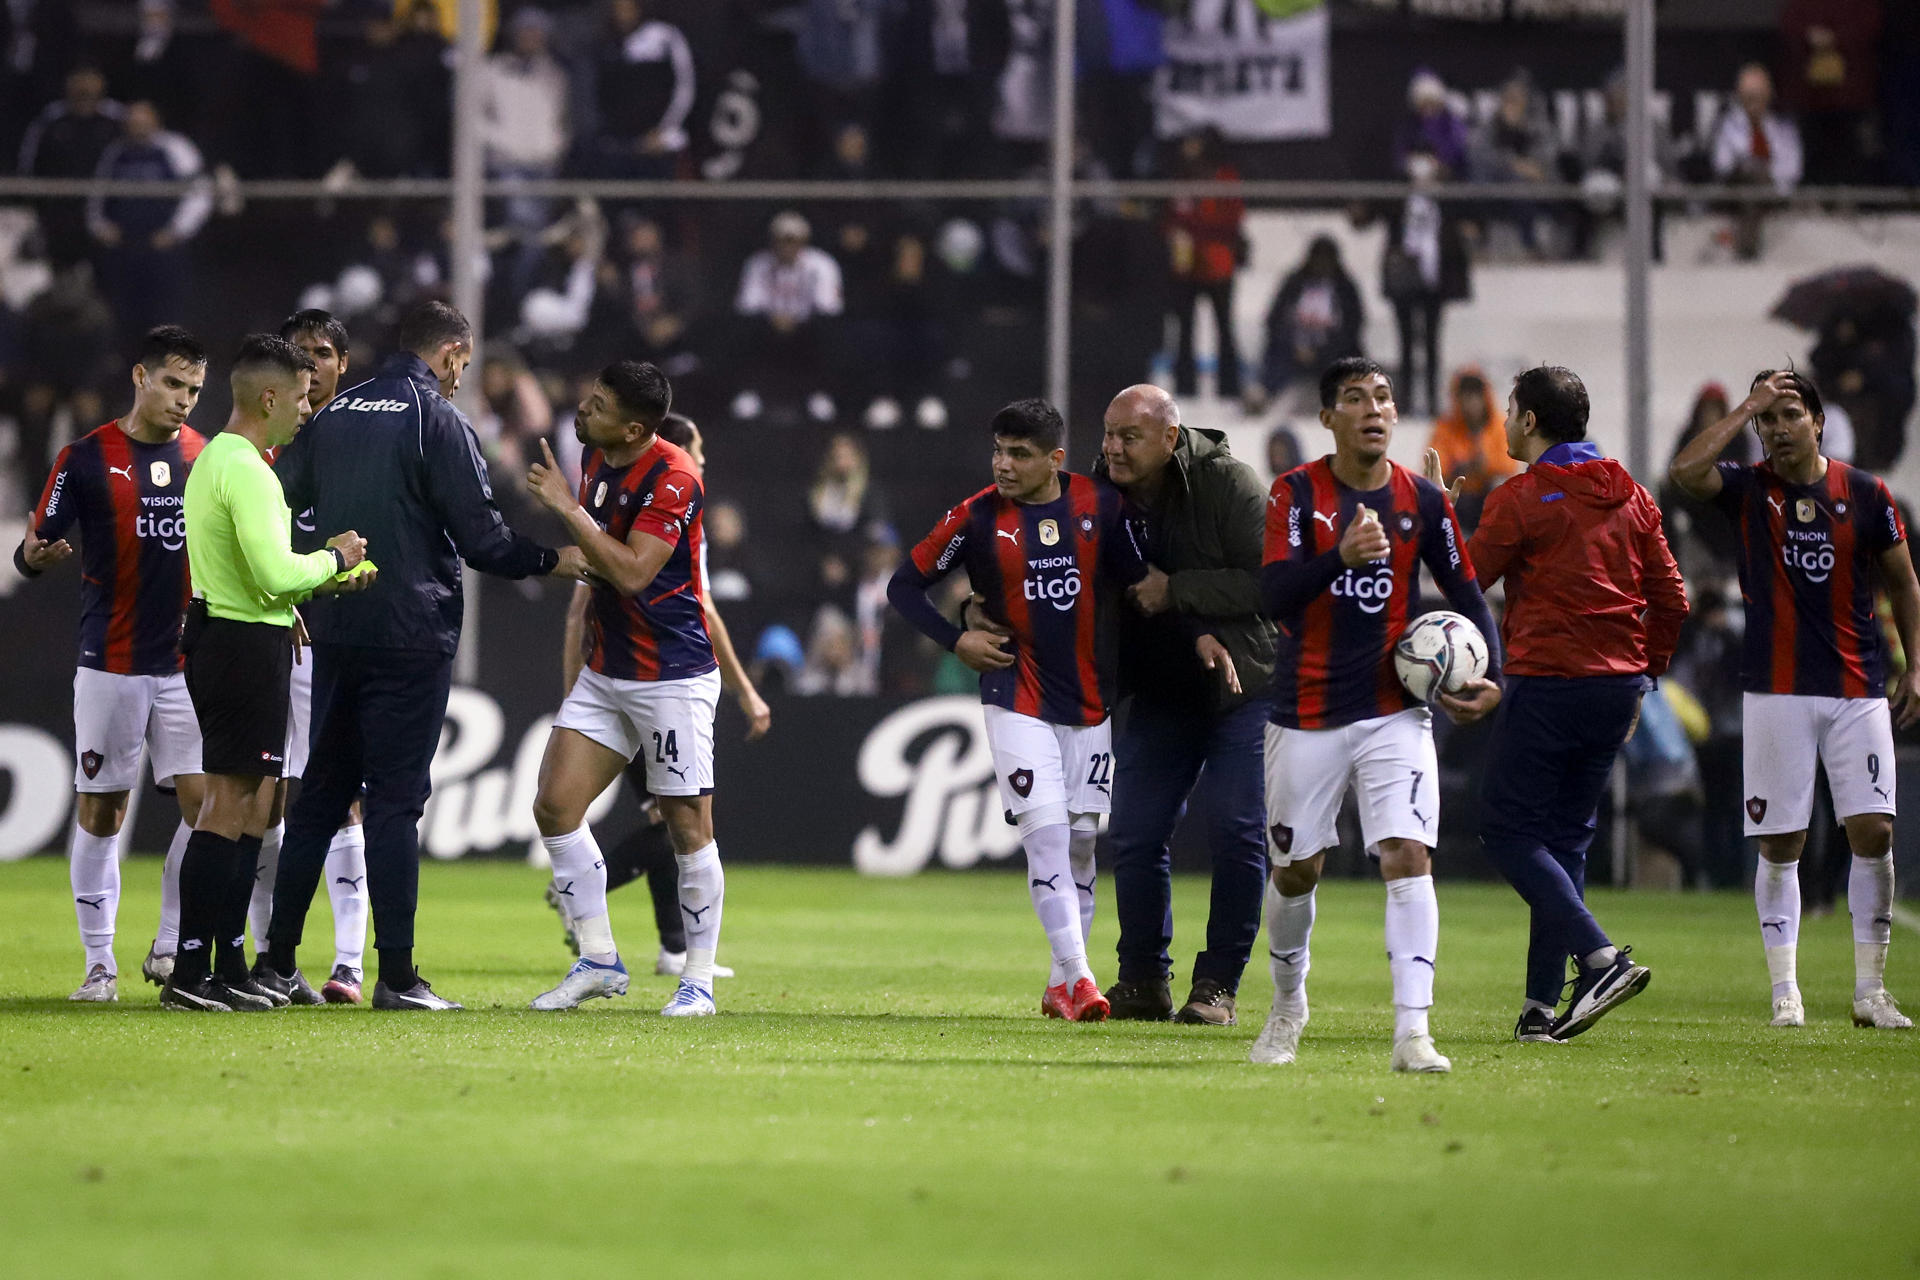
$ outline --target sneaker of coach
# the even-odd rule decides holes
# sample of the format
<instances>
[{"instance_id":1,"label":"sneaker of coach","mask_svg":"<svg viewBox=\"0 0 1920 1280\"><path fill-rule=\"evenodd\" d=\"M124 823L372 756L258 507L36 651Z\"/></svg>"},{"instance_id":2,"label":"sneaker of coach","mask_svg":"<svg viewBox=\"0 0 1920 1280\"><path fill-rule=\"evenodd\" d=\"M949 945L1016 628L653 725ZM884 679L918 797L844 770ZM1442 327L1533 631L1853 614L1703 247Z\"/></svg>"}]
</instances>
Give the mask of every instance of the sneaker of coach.
<instances>
[{"instance_id":1,"label":"sneaker of coach","mask_svg":"<svg viewBox=\"0 0 1920 1280\"><path fill-rule=\"evenodd\" d=\"M1573 995L1566 1012L1555 1021L1551 1033L1554 1039L1564 1041L1579 1035L1612 1010L1645 990L1651 979L1650 969L1632 962L1631 947L1620 947L1611 963L1594 968L1579 966L1574 982Z\"/></svg>"},{"instance_id":2,"label":"sneaker of coach","mask_svg":"<svg viewBox=\"0 0 1920 1280\"><path fill-rule=\"evenodd\" d=\"M163 954L157 953L157 941L150 949L142 963L141 970L144 979L157 987L164 987L172 975L175 958L173 953Z\"/></svg>"},{"instance_id":3,"label":"sneaker of coach","mask_svg":"<svg viewBox=\"0 0 1920 1280\"><path fill-rule=\"evenodd\" d=\"M251 982L272 997L278 997L276 1003L303 1006L316 1006L324 1003L322 996L315 991L297 968L290 974L282 975L263 958L257 959L250 973Z\"/></svg>"},{"instance_id":4,"label":"sneaker of coach","mask_svg":"<svg viewBox=\"0 0 1920 1280\"><path fill-rule=\"evenodd\" d=\"M1560 1043L1552 1034L1556 1016L1553 1010L1535 1007L1524 1010L1519 1016L1513 1032L1513 1040L1522 1043Z\"/></svg>"},{"instance_id":5,"label":"sneaker of coach","mask_svg":"<svg viewBox=\"0 0 1920 1280\"><path fill-rule=\"evenodd\" d=\"M1236 1025L1236 1005L1234 993L1215 980L1202 978L1193 983L1187 1003L1174 1015L1174 1022L1188 1025L1227 1026Z\"/></svg>"},{"instance_id":6,"label":"sneaker of coach","mask_svg":"<svg viewBox=\"0 0 1920 1280\"><path fill-rule=\"evenodd\" d=\"M628 970L617 958L612 965L605 965L583 958L576 961L556 987L532 999L530 1007L538 1011L560 1011L574 1008L586 1000L627 995L630 981Z\"/></svg>"},{"instance_id":7,"label":"sneaker of coach","mask_svg":"<svg viewBox=\"0 0 1920 1280\"><path fill-rule=\"evenodd\" d=\"M1170 983L1165 977L1140 981L1118 980L1105 993L1111 1008L1110 1017L1116 1020L1166 1021L1171 1017L1173 1010Z\"/></svg>"},{"instance_id":8,"label":"sneaker of coach","mask_svg":"<svg viewBox=\"0 0 1920 1280\"><path fill-rule=\"evenodd\" d=\"M413 986L396 991L383 981L376 982L370 1006L377 1010L408 1011L462 1011L463 1006L434 993L425 979L416 974Z\"/></svg>"},{"instance_id":9,"label":"sneaker of coach","mask_svg":"<svg viewBox=\"0 0 1920 1280\"><path fill-rule=\"evenodd\" d=\"M196 980L176 981L170 977L160 993L160 1004L163 1009L202 1012L231 1012L231 1006L225 1002L228 992L208 976Z\"/></svg>"},{"instance_id":10,"label":"sneaker of coach","mask_svg":"<svg viewBox=\"0 0 1920 1280\"><path fill-rule=\"evenodd\" d=\"M359 969L343 964L335 966L329 978L320 991L323 998L329 1004L360 1004L362 997L363 975Z\"/></svg>"},{"instance_id":11,"label":"sneaker of coach","mask_svg":"<svg viewBox=\"0 0 1920 1280\"><path fill-rule=\"evenodd\" d=\"M1852 1010L1852 1022L1857 1027L1870 1027L1884 1029L1910 1029L1914 1026L1912 1020L1902 1013L1888 991L1883 987L1866 996L1854 999ZM73 998L81 998L77 992Z\"/></svg>"},{"instance_id":12,"label":"sneaker of coach","mask_svg":"<svg viewBox=\"0 0 1920 1280\"><path fill-rule=\"evenodd\" d=\"M1445 1073L1451 1070L1451 1061L1438 1052L1431 1035L1417 1033L1404 1036L1394 1043L1391 1060L1391 1069L1396 1072L1423 1073Z\"/></svg>"},{"instance_id":13,"label":"sneaker of coach","mask_svg":"<svg viewBox=\"0 0 1920 1280\"><path fill-rule=\"evenodd\" d=\"M95 964L89 969L81 986L68 996L68 1000L74 1002L101 1003L117 1002L117 976L103 964Z\"/></svg>"}]
</instances>

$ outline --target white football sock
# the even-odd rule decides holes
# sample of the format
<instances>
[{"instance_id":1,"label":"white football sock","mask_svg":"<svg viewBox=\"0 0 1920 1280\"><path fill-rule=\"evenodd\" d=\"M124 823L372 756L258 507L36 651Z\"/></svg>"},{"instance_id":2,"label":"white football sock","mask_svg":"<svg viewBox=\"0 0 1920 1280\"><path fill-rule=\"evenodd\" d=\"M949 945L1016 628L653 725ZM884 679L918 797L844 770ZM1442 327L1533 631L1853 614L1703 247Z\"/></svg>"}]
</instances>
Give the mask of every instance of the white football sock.
<instances>
[{"instance_id":1,"label":"white football sock","mask_svg":"<svg viewBox=\"0 0 1920 1280\"><path fill-rule=\"evenodd\" d=\"M263 951L267 944L267 932L271 919L273 894L281 848L286 830L284 821L272 826L264 833L255 872L255 879L248 910L248 924L257 950Z\"/></svg>"},{"instance_id":2,"label":"white football sock","mask_svg":"<svg viewBox=\"0 0 1920 1280\"><path fill-rule=\"evenodd\" d=\"M1797 991L1797 943L1801 917L1801 897L1797 874L1797 863L1774 863L1763 857L1758 860L1755 884L1755 898L1772 986L1773 998L1778 999Z\"/></svg>"},{"instance_id":3,"label":"white football sock","mask_svg":"<svg viewBox=\"0 0 1920 1280\"><path fill-rule=\"evenodd\" d=\"M1306 1007L1305 982L1311 967L1310 940L1317 909L1315 890L1296 897L1282 896L1270 878L1264 891L1271 973L1275 986L1275 1005L1292 1006L1303 1012Z\"/></svg>"},{"instance_id":4,"label":"white football sock","mask_svg":"<svg viewBox=\"0 0 1920 1280\"><path fill-rule=\"evenodd\" d=\"M725 876L715 841L690 854L676 854L679 878L679 898L687 939L686 963L682 978L707 991L712 990L714 961L723 913Z\"/></svg>"},{"instance_id":5,"label":"white football sock","mask_svg":"<svg viewBox=\"0 0 1920 1280\"><path fill-rule=\"evenodd\" d=\"M1070 827L1052 822L1023 833L1032 904L1046 934L1052 955L1048 985L1073 984L1092 976L1086 959L1077 894L1072 880Z\"/></svg>"},{"instance_id":6,"label":"white football sock","mask_svg":"<svg viewBox=\"0 0 1920 1280\"><path fill-rule=\"evenodd\" d=\"M1083 947L1090 947L1091 929L1095 918L1097 871L1095 854L1098 835L1097 825L1083 830L1077 824L1072 830L1069 854L1071 874L1077 895Z\"/></svg>"},{"instance_id":7,"label":"white football sock","mask_svg":"<svg viewBox=\"0 0 1920 1280\"><path fill-rule=\"evenodd\" d=\"M324 872L333 913L335 941L335 967L344 966L357 970L363 970L369 908L366 876L364 827L350 824L338 830L330 841Z\"/></svg>"},{"instance_id":8,"label":"white football sock","mask_svg":"<svg viewBox=\"0 0 1920 1280\"><path fill-rule=\"evenodd\" d=\"M583 959L610 965L618 960L607 908L607 877L604 861L588 826L584 822L577 830L559 836L541 837L549 856L555 888L567 904Z\"/></svg>"},{"instance_id":9,"label":"white football sock","mask_svg":"<svg viewBox=\"0 0 1920 1280\"><path fill-rule=\"evenodd\" d=\"M1440 917L1431 874L1386 882L1385 938L1391 975L1395 1013L1394 1040L1428 1033L1428 1011L1432 1005Z\"/></svg>"},{"instance_id":10,"label":"white football sock","mask_svg":"<svg viewBox=\"0 0 1920 1280\"><path fill-rule=\"evenodd\" d=\"M160 904L160 918L153 947L156 955L163 956L175 955L178 948L180 907L179 876L187 842L192 834L192 827L183 819L178 825L163 863Z\"/></svg>"},{"instance_id":11,"label":"white football sock","mask_svg":"<svg viewBox=\"0 0 1920 1280\"><path fill-rule=\"evenodd\" d=\"M95 836L85 831L76 820L70 843L70 879L77 923L85 952L85 966L89 970L98 963L117 975L117 968L112 949L121 889L121 879L118 855L119 835Z\"/></svg>"},{"instance_id":12,"label":"white football sock","mask_svg":"<svg viewBox=\"0 0 1920 1280\"><path fill-rule=\"evenodd\" d=\"M1890 942L1895 881L1893 857L1889 854L1873 858L1853 856L1848 885L1848 904L1852 918L1856 966L1855 999L1863 998L1883 989L1886 958Z\"/></svg>"}]
</instances>

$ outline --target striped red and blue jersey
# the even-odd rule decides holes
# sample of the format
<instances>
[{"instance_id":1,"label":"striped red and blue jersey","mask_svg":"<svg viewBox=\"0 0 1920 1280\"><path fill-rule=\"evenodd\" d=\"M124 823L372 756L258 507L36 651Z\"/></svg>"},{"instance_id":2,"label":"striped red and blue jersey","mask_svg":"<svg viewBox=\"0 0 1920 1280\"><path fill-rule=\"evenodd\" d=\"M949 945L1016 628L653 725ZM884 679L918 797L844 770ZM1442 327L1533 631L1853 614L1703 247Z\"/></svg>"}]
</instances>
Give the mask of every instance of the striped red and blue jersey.
<instances>
[{"instance_id":1,"label":"striped red and blue jersey","mask_svg":"<svg viewBox=\"0 0 1920 1280\"><path fill-rule=\"evenodd\" d=\"M1875 615L1879 555L1907 539L1903 520L1885 484L1872 474L1830 459L1825 477L1809 485L1789 484L1764 461L1753 467L1728 461L1717 465L1723 488L1715 501L1734 521L1741 548L1739 573L1745 605L1743 688L1749 692L1844 698L1885 697L1889 651Z\"/></svg>"},{"instance_id":2,"label":"striped red and blue jersey","mask_svg":"<svg viewBox=\"0 0 1920 1280\"><path fill-rule=\"evenodd\" d=\"M1399 683L1391 652L1410 621L1422 612L1417 568L1423 563L1454 607L1474 620L1489 640L1491 676L1498 670L1490 653L1498 643L1450 501L1437 486L1394 463L1387 486L1366 492L1348 488L1335 476L1325 457L1284 474L1273 483L1268 506L1263 558L1263 584L1281 629L1273 685L1272 723L1303 730L1335 728L1421 705ZM1378 516L1392 546L1388 559L1356 569L1345 566L1337 547L1362 503Z\"/></svg>"},{"instance_id":3,"label":"striped red and blue jersey","mask_svg":"<svg viewBox=\"0 0 1920 1280\"><path fill-rule=\"evenodd\" d=\"M598 448L584 450L579 501L606 533L625 544L633 532L645 533L674 547L664 566L640 594L628 597L606 583L594 582L588 613L591 641L589 668L611 678L635 681L658 681L690 678L715 670L717 665L704 616L704 590L699 568L704 549L703 496L691 457L677 446L659 437L628 466L612 467Z\"/></svg>"},{"instance_id":4,"label":"striped red and blue jersey","mask_svg":"<svg viewBox=\"0 0 1920 1280\"><path fill-rule=\"evenodd\" d=\"M36 537L48 540L62 539L78 526L82 583L78 665L122 675L162 675L180 670L179 634L190 586L182 497L189 472L206 439L189 427L164 444L146 444L133 439L115 421L73 442L60 452L33 515Z\"/></svg>"},{"instance_id":5,"label":"striped red and blue jersey","mask_svg":"<svg viewBox=\"0 0 1920 1280\"><path fill-rule=\"evenodd\" d=\"M989 616L1012 632L1013 666L981 675L982 702L1058 725L1095 726L1107 718L1114 688L1115 652L1111 609L1117 606L1119 591L1146 576L1145 554L1117 490L1083 475L1060 472L1061 495L1052 502L1028 505L1012 501L990 486L952 509L912 551L901 572L912 569L919 593L963 565Z\"/></svg>"}]
</instances>

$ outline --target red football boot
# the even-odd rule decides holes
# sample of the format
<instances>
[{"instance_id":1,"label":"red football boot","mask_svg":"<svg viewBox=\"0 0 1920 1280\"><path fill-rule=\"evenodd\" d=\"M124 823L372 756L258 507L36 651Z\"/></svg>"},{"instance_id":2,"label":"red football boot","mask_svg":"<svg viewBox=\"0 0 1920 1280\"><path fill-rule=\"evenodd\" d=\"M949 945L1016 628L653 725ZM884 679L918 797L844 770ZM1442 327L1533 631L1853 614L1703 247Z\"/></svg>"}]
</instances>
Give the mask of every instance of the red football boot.
<instances>
[{"instance_id":1,"label":"red football boot","mask_svg":"<svg viewBox=\"0 0 1920 1280\"><path fill-rule=\"evenodd\" d=\"M1072 997L1065 982L1045 988L1041 1004L1041 1013L1050 1018L1072 1020L1075 1016Z\"/></svg>"},{"instance_id":2,"label":"red football boot","mask_svg":"<svg viewBox=\"0 0 1920 1280\"><path fill-rule=\"evenodd\" d=\"M1072 1021L1097 1022L1106 1020L1112 1011L1109 1002L1091 978L1083 978L1077 981L1072 989L1071 1008L1067 1016Z\"/></svg>"}]
</instances>

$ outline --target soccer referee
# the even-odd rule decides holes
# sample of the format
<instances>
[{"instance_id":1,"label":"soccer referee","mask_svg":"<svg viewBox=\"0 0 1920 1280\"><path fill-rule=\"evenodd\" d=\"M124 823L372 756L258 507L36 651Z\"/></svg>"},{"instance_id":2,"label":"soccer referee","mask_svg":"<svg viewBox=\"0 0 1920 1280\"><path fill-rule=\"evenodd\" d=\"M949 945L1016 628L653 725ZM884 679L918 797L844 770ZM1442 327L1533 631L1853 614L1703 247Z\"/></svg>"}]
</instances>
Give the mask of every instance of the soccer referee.
<instances>
[{"instance_id":1,"label":"soccer referee","mask_svg":"<svg viewBox=\"0 0 1920 1280\"><path fill-rule=\"evenodd\" d=\"M272 796L282 768L296 619L294 606L364 560L367 542L352 531L337 535L322 549L302 556L291 552L291 513L264 451L290 442L307 413L313 362L304 352L274 335L253 335L244 340L230 375L233 409L226 428L205 445L184 490L184 510L193 593L183 637L187 684L202 734L206 797L182 861L180 939L177 962L161 997L163 1007L200 1011L262 1010L281 1002L251 980L242 951L245 915ZM350 581L356 590L371 582L372 570Z\"/></svg>"}]
</instances>

